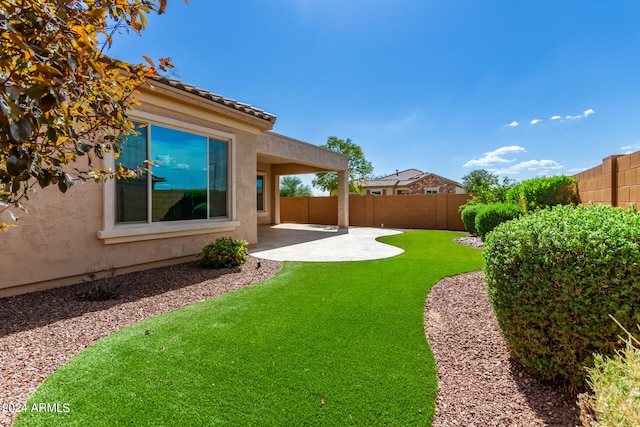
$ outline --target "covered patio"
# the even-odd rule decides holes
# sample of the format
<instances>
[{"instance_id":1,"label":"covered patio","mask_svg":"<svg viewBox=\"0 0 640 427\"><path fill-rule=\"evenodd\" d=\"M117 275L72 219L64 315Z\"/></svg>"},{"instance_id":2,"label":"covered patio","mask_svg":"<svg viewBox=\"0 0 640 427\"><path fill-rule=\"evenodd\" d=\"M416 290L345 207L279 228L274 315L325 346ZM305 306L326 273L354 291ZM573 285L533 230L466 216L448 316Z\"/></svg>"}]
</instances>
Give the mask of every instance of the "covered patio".
<instances>
[{"instance_id":1,"label":"covered patio","mask_svg":"<svg viewBox=\"0 0 640 427\"><path fill-rule=\"evenodd\" d=\"M257 148L257 173L259 185L262 179L263 186L262 203L258 191L258 225L276 225L281 223L280 208L280 193L279 184L281 176L305 174L324 172L338 172L338 215L337 228L348 231L349 220L348 159L346 155L329 150L272 132L264 132L259 136Z\"/></svg>"},{"instance_id":2,"label":"covered patio","mask_svg":"<svg viewBox=\"0 0 640 427\"><path fill-rule=\"evenodd\" d=\"M401 254L403 249L376 241L376 237L398 234L402 233L398 230L363 227L350 227L348 230L333 226L306 224L280 224L278 225L263 225L258 227L258 243L249 249L249 254L257 258L284 261L334 262L341 261L357 261L387 258Z\"/></svg>"}]
</instances>

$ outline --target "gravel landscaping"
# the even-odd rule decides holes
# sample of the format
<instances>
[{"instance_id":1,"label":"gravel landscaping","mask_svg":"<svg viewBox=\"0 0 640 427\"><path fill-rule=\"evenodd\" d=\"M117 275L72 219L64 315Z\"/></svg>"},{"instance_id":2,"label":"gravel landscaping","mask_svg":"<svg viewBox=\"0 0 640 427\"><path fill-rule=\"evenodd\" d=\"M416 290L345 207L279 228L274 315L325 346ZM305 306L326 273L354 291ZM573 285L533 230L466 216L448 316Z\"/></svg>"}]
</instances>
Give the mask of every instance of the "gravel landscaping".
<instances>
[{"instance_id":1,"label":"gravel landscaping","mask_svg":"<svg viewBox=\"0 0 640 427\"><path fill-rule=\"evenodd\" d=\"M492 308L486 297L486 289L481 271L444 278L432 288L427 298L425 308L425 331L437 362L439 388L436 403L436 416L433 426L572 426L581 425L575 398L564 393L560 386L544 383L524 370L517 362L509 357L509 353L502 337Z\"/></svg>"},{"instance_id":2,"label":"gravel landscaping","mask_svg":"<svg viewBox=\"0 0 640 427\"><path fill-rule=\"evenodd\" d=\"M0 414L0 425L9 426L16 415L14 409L25 403L42 381L76 354L100 339L116 331L149 317L263 281L273 276L281 269L282 263L277 261L259 260L249 256L247 263L239 267L229 269L213 270L200 268L194 263L189 263L154 269L41 292L0 299L0 403L2 407ZM100 301L87 300L95 296L110 296L114 298Z\"/></svg>"},{"instance_id":3,"label":"gravel landscaping","mask_svg":"<svg viewBox=\"0 0 640 427\"><path fill-rule=\"evenodd\" d=\"M42 292L0 299L0 403L4 406L0 416L0 425L10 425L16 414L7 408L24 403L45 378L76 354L102 337L148 317L269 279L281 269L281 262L249 258L247 264L237 268L222 270L207 270L190 263L155 269ZM427 299L425 310L425 330L437 360L439 385L435 426L532 426L536 425L571 426L580 424L574 399L564 394L559 388L544 384L525 372L517 363L510 359L486 295L482 272L474 272L444 279L434 286ZM90 301L93 296L112 297L101 301ZM468 237L465 244L479 244Z\"/></svg>"}]
</instances>

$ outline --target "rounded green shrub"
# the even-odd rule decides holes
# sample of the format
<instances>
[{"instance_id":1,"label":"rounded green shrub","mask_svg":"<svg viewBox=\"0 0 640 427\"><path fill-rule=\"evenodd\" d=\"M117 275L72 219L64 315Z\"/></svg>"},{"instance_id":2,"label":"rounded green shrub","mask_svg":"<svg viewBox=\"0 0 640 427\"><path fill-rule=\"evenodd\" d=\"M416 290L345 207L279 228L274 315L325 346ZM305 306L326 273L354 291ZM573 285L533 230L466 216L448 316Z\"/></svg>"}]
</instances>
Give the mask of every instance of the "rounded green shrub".
<instances>
[{"instance_id":1,"label":"rounded green shrub","mask_svg":"<svg viewBox=\"0 0 640 427\"><path fill-rule=\"evenodd\" d=\"M248 253L247 248L248 242L244 240L240 240L224 237L217 239L203 248L202 253L198 255L198 265L209 268L229 268L246 263Z\"/></svg>"},{"instance_id":2,"label":"rounded green shrub","mask_svg":"<svg viewBox=\"0 0 640 427\"><path fill-rule=\"evenodd\" d=\"M507 202L517 204L528 211L551 206L562 205L577 203L577 180L572 177L561 175L563 176L541 177L527 180L513 187L507 191Z\"/></svg>"},{"instance_id":3,"label":"rounded green shrub","mask_svg":"<svg viewBox=\"0 0 640 427\"><path fill-rule=\"evenodd\" d=\"M605 206L579 206L567 205L544 209L499 226L487 236L484 249L485 275L489 298L494 308L500 328L513 356L527 368L537 371L544 379L563 380L571 386L579 388L584 385L586 367L593 366L593 353L611 354L618 339L617 327L608 319L611 314L627 329L640 322L640 216L635 211Z\"/></svg>"},{"instance_id":4,"label":"rounded green shrub","mask_svg":"<svg viewBox=\"0 0 640 427\"><path fill-rule=\"evenodd\" d=\"M526 213L525 210L517 205L505 203L492 203L485 206L477 212L475 219L475 227L480 238L484 241L486 235L493 230L499 225L507 221L517 218Z\"/></svg>"},{"instance_id":5,"label":"rounded green shrub","mask_svg":"<svg viewBox=\"0 0 640 427\"><path fill-rule=\"evenodd\" d=\"M476 204L474 205L467 205L461 212L461 218L465 228L469 233L474 234L478 234L475 225L475 220L477 213L486 205L482 204Z\"/></svg>"}]
</instances>

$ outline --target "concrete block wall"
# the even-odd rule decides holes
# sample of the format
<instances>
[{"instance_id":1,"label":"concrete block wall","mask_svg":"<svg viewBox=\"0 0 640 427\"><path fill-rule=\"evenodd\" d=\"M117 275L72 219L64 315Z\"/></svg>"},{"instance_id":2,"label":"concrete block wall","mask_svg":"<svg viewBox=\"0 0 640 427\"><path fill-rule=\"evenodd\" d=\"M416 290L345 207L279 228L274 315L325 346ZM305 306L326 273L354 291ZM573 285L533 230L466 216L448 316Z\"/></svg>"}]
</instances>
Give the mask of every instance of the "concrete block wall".
<instances>
[{"instance_id":1,"label":"concrete block wall","mask_svg":"<svg viewBox=\"0 0 640 427\"><path fill-rule=\"evenodd\" d=\"M604 204L626 208L632 205L640 207L640 151L625 155L613 155L603 159L603 163L573 176L578 180L578 195L582 204L587 205L591 203L598 204Z\"/></svg>"},{"instance_id":2,"label":"concrete block wall","mask_svg":"<svg viewBox=\"0 0 640 427\"><path fill-rule=\"evenodd\" d=\"M442 194L433 195L392 195L384 196L362 195L349 195L349 225L357 226L395 228L417 229L464 230L464 226L461 220L458 208L471 197L467 194ZM281 198L280 205L282 222L337 225L337 197L291 197Z\"/></svg>"},{"instance_id":3,"label":"concrete block wall","mask_svg":"<svg viewBox=\"0 0 640 427\"><path fill-rule=\"evenodd\" d=\"M617 159L617 205L621 207L628 207L632 204L640 208L640 151L628 155L622 156Z\"/></svg>"}]
</instances>

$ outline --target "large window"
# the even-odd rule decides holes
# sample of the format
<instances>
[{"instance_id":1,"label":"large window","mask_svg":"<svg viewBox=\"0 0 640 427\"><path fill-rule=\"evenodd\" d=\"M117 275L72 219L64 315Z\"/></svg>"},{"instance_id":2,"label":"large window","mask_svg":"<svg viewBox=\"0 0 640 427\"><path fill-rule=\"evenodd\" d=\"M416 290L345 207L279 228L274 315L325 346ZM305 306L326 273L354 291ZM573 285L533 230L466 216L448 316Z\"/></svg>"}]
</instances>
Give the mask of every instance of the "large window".
<instances>
[{"instance_id":1,"label":"large window","mask_svg":"<svg viewBox=\"0 0 640 427\"><path fill-rule=\"evenodd\" d=\"M136 126L140 135L129 137L123 145L122 153L116 161L116 167L134 168L143 165L144 160L151 159L154 165L150 167L151 171L135 179L121 180L116 183L116 223L145 223L167 221L177 221L227 217L228 191L228 142L197 134L155 125L140 125Z\"/></svg>"}]
</instances>

